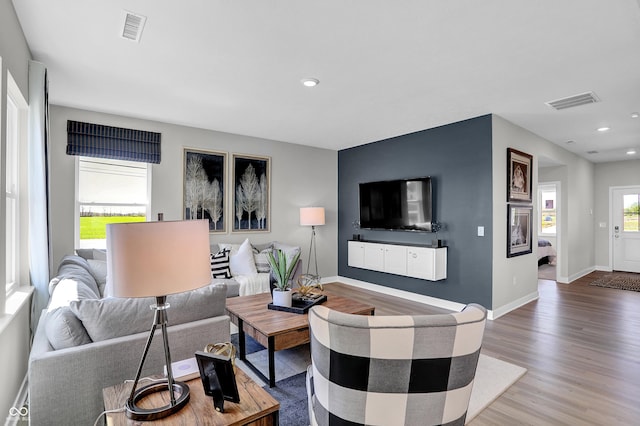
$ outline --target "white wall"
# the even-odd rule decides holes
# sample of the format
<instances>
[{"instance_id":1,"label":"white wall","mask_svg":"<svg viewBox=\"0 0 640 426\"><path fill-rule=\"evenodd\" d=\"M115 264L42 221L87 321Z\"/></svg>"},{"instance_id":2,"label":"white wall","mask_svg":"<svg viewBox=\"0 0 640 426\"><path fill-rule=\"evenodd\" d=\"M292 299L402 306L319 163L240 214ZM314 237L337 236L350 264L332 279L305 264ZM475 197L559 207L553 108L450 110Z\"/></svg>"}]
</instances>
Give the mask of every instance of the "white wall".
<instances>
[{"instance_id":1,"label":"white wall","mask_svg":"<svg viewBox=\"0 0 640 426\"><path fill-rule=\"evenodd\" d=\"M303 264L306 269L311 231L310 227L299 227L299 208L306 206L324 206L326 211L326 225L317 228L318 269L323 276L337 276L337 192L337 151L315 148L244 136L106 114L57 106L51 106L51 184L54 264L58 264L61 258L74 250L74 190L75 157L65 154L67 137L66 130L67 119L162 133L162 162L152 167L152 219L160 212L164 213L164 220L182 220L183 174L183 147L187 147L227 152L230 160L232 153L248 154L271 157L271 233L241 233L211 234L211 242L242 242L246 237L256 243L278 240L284 243L301 246Z\"/></svg>"},{"instance_id":2,"label":"white wall","mask_svg":"<svg viewBox=\"0 0 640 426\"><path fill-rule=\"evenodd\" d=\"M594 251L593 247L594 227L593 211L594 205L594 164L498 116L493 115L493 203L494 207L493 224L494 229L493 266L493 310L526 299L537 292L537 258L535 251L537 244L537 236L534 231L533 247L534 253L513 258L506 258L507 225L506 178L506 149L510 147L534 155L533 174L533 206L537 209L538 160L541 156L552 159L562 166L546 173L545 180L552 180L561 182L561 204L562 214L560 225L562 244L560 257L567 282L594 270Z\"/></svg>"},{"instance_id":3,"label":"white wall","mask_svg":"<svg viewBox=\"0 0 640 426\"><path fill-rule=\"evenodd\" d=\"M0 389L0 422L5 419L13 403L20 386L26 374L29 349L29 325L30 303L22 303L16 312L5 312L5 293L3 289L0 293L0 375L2 382ZM1 60L0 85L0 162L0 170L4 170L4 160L6 156L6 124L4 119L6 114L7 74L8 70L16 82L24 98L28 100L28 62L31 58L30 52L15 13L12 2L8 0L0 0L0 56ZM5 227L0 225L0 244L2 256L0 256L0 276L5 278ZM4 225L6 208L4 197L0 197L0 223ZM0 172L0 188L5 188L5 174ZM19 283L26 286L30 283Z\"/></svg>"},{"instance_id":4,"label":"white wall","mask_svg":"<svg viewBox=\"0 0 640 426\"><path fill-rule=\"evenodd\" d=\"M595 233L595 262L597 269L606 270L611 270L612 266L610 260L609 249L610 237L609 196L609 187L640 185L640 160L630 160L624 161L604 163L599 163L595 165L595 206L594 211ZM606 228L600 228L598 224L602 222L606 224Z\"/></svg>"}]
</instances>

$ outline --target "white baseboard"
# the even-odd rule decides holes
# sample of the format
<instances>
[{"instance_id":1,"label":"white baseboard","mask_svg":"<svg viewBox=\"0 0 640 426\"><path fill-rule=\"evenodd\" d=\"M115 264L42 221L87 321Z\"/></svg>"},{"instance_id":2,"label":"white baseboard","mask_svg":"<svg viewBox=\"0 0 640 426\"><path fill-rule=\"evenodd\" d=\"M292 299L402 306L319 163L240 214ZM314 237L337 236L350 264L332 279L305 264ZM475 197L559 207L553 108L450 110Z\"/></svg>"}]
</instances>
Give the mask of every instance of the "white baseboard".
<instances>
[{"instance_id":1,"label":"white baseboard","mask_svg":"<svg viewBox=\"0 0 640 426\"><path fill-rule=\"evenodd\" d=\"M596 268L592 266L592 267L587 268L575 274L573 274L569 277L569 281L568 282L570 283L596 270Z\"/></svg>"},{"instance_id":2,"label":"white baseboard","mask_svg":"<svg viewBox=\"0 0 640 426\"><path fill-rule=\"evenodd\" d=\"M600 271L609 272L613 272L613 268L612 267L608 265L604 266L600 266L596 265L595 268L595 270Z\"/></svg>"},{"instance_id":3,"label":"white baseboard","mask_svg":"<svg viewBox=\"0 0 640 426\"><path fill-rule=\"evenodd\" d=\"M524 296L509 303L491 311L492 316L488 319L496 319L518 308L539 298L539 293L536 289L536 291Z\"/></svg>"}]
</instances>

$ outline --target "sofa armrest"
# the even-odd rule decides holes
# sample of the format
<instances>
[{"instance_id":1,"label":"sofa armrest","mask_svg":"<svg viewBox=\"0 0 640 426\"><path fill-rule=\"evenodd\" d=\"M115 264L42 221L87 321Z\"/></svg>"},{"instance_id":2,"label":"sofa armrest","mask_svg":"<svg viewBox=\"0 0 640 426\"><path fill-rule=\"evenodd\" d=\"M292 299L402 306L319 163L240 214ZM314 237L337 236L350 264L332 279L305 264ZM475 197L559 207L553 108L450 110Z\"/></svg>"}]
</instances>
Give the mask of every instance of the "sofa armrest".
<instances>
[{"instance_id":1,"label":"sofa armrest","mask_svg":"<svg viewBox=\"0 0 640 426\"><path fill-rule=\"evenodd\" d=\"M35 426L50 424L79 425L93 424L97 417L103 410L102 389L134 378L149 332L140 333L55 351L47 349L48 342L44 333L44 322L40 321L29 362L29 407L31 424ZM168 327L168 337L172 360L176 361L193 357L195 352L204 348L208 343L225 342L230 340L229 316L223 315ZM165 362L161 335L158 329L154 338L143 369L142 376L162 374Z\"/></svg>"}]
</instances>

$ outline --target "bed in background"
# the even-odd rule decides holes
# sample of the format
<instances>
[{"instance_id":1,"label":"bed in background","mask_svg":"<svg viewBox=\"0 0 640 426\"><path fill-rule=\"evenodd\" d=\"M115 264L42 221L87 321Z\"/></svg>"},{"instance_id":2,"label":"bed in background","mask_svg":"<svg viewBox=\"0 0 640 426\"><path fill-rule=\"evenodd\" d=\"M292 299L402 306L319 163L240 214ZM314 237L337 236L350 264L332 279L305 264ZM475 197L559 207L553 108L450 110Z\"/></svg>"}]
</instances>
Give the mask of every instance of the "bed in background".
<instances>
[{"instance_id":1,"label":"bed in background","mask_svg":"<svg viewBox=\"0 0 640 426\"><path fill-rule=\"evenodd\" d=\"M552 245L550 241L543 239L538 239L538 266L545 264L555 265L556 261L556 257L557 253L555 249Z\"/></svg>"}]
</instances>

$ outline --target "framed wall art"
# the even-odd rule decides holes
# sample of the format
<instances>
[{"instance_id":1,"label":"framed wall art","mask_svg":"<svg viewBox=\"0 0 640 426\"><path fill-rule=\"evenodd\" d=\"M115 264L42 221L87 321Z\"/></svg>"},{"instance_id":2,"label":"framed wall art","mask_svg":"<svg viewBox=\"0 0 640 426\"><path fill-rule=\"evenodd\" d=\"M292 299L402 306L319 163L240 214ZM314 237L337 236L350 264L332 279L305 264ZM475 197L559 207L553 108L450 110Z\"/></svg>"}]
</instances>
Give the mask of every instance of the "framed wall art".
<instances>
[{"instance_id":1,"label":"framed wall art","mask_svg":"<svg viewBox=\"0 0 640 426\"><path fill-rule=\"evenodd\" d=\"M225 198L226 193L225 184L227 154L223 152L207 151L196 149L184 148L183 157L183 216L184 220L209 219L209 231L213 233L226 233L225 209L226 205Z\"/></svg>"},{"instance_id":2,"label":"framed wall art","mask_svg":"<svg viewBox=\"0 0 640 426\"><path fill-rule=\"evenodd\" d=\"M530 205L520 205L508 204L508 209L507 256L508 258L522 255L532 253L532 229L533 207Z\"/></svg>"},{"instance_id":3,"label":"framed wall art","mask_svg":"<svg viewBox=\"0 0 640 426\"><path fill-rule=\"evenodd\" d=\"M234 154L232 178L233 190L233 200L232 207L233 221L232 232L270 232L270 157L262 157Z\"/></svg>"},{"instance_id":4,"label":"framed wall art","mask_svg":"<svg viewBox=\"0 0 640 426\"><path fill-rule=\"evenodd\" d=\"M507 148L507 202L532 202L532 170L533 156L511 148Z\"/></svg>"}]
</instances>

